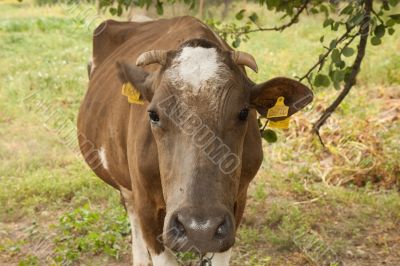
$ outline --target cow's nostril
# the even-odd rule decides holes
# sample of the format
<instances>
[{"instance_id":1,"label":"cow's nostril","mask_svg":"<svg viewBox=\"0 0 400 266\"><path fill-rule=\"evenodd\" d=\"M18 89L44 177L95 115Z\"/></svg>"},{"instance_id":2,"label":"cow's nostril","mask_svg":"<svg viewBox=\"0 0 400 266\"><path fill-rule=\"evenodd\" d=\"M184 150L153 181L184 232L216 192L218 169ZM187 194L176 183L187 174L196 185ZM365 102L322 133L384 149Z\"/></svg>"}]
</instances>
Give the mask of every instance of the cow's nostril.
<instances>
[{"instance_id":1,"label":"cow's nostril","mask_svg":"<svg viewBox=\"0 0 400 266\"><path fill-rule=\"evenodd\" d=\"M215 233L215 237L221 239L225 238L228 235L229 231L229 226L227 222L227 219L224 219L224 220L218 227Z\"/></svg>"},{"instance_id":2,"label":"cow's nostril","mask_svg":"<svg viewBox=\"0 0 400 266\"><path fill-rule=\"evenodd\" d=\"M176 217L174 221L174 229L176 236L181 237L185 236L186 233L184 225L181 223L178 217Z\"/></svg>"},{"instance_id":3,"label":"cow's nostril","mask_svg":"<svg viewBox=\"0 0 400 266\"><path fill-rule=\"evenodd\" d=\"M218 252L223 252L230 248L234 244L235 238L234 229L234 221L231 216L232 215L224 210L226 209L206 209L210 213L200 212L194 208L183 208L171 215L168 224L169 231L164 233L166 246L175 251L195 251L199 253Z\"/></svg>"}]
</instances>

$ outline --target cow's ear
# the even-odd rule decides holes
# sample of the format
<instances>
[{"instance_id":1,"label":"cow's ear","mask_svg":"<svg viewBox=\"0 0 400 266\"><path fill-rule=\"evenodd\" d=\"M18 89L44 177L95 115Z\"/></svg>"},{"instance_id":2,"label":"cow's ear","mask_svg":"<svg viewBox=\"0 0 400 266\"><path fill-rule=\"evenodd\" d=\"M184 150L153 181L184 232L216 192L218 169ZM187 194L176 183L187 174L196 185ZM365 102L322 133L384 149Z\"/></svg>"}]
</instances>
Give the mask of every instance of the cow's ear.
<instances>
[{"instance_id":1,"label":"cow's ear","mask_svg":"<svg viewBox=\"0 0 400 266\"><path fill-rule=\"evenodd\" d=\"M255 85L252 89L251 94L251 105L262 115L266 115L269 109L275 105L279 97L284 97L284 104L289 107L287 117L292 115L303 108L310 103L313 99L313 94L311 90L306 86L299 82L288 78L278 77L263 83ZM281 120L286 117L280 118L274 118L271 120Z\"/></svg>"},{"instance_id":2,"label":"cow's ear","mask_svg":"<svg viewBox=\"0 0 400 266\"><path fill-rule=\"evenodd\" d=\"M155 74L147 72L142 68L130 63L124 62L117 62L118 73L119 77L124 83L128 82L132 84L135 89L149 102L150 102L154 94L153 87L154 78Z\"/></svg>"}]
</instances>

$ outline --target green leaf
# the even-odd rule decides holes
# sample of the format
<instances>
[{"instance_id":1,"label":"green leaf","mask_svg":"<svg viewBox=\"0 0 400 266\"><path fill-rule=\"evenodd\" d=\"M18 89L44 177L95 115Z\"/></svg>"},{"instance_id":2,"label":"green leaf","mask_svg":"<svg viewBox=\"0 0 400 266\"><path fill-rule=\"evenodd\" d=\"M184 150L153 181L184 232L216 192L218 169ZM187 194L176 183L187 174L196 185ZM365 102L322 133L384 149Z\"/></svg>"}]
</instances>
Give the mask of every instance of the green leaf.
<instances>
[{"instance_id":1,"label":"green leaf","mask_svg":"<svg viewBox=\"0 0 400 266\"><path fill-rule=\"evenodd\" d=\"M344 69L345 73L344 82L348 82L351 74L353 70L351 66L349 66Z\"/></svg>"},{"instance_id":2,"label":"green leaf","mask_svg":"<svg viewBox=\"0 0 400 266\"><path fill-rule=\"evenodd\" d=\"M279 4L279 0L266 0L266 3L268 10L273 10L275 7L276 9Z\"/></svg>"},{"instance_id":3,"label":"green leaf","mask_svg":"<svg viewBox=\"0 0 400 266\"><path fill-rule=\"evenodd\" d=\"M385 26L382 24L379 25L375 28L374 33L376 37L381 38L385 35Z\"/></svg>"},{"instance_id":4,"label":"green leaf","mask_svg":"<svg viewBox=\"0 0 400 266\"><path fill-rule=\"evenodd\" d=\"M254 11L250 17L249 15L249 19L254 23L256 23L258 20L258 16Z\"/></svg>"},{"instance_id":5,"label":"green leaf","mask_svg":"<svg viewBox=\"0 0 400 266\"><path fill-rule=\"evenodd\" d=\"M146 5L146 8L148 11L153 2L152 0L142 0L143 4L142 2L142 6ZM110 0L106 0L108 1ZM141 2L140 0L139 2Z\"/></svg>"},{"instance_id":6,"label":"green leaf","mask_svg":"<svg viewBox=\"0 0 400 266\"><path fill-rule=\"evenodd\" d=\"M324 28L333 24L334 23L333 19L329 18L328 18L324 21L323 26Z\"/></svg>"},{"instance_id":7,"label":"green leaf","mask_svg":"<svg viewBox=\"0 0 400 266\"><path fill-rule=\"evenodd\" d=\"M122 6L120 5L118 5L117 11L117 15L120 16L122 15L123 11Z\"/></svg>"},{"instance_id":8,"label":"green leaf","mask_svg":"<svg viewBox=\"0 0 400 266\"><path fill-rule=\"evenodd\" d=\"M354 8L353 9L352 3L349 3L340 13L340 15L345 14L349 15L353 12Z\"/></svg>"},{"instance_id":9,"label":"green leaf","mask_svg":"<svg viewBox=\"0 0 400 266\"><path fill-rule=\"evenodd\" d=\"M341 60L341 56L339 51L336 47L332 52L331 54L331 58L334 63L339 63Z\"/></svg>"},{"instance_id":10,"label":"green leaf","mask_svg":"<svg viewBox=\"0 0 400 266\"><path fill-rule=\"evenodd\" d=\"M381 39L379 37L375 36L371 38L371 44L375 46L380 45L381 43Z\"/></svg>"},{"instance_id":11,"label":"green leaf","mask_svg":"<svg viewBox=\"0 0 400 266\"><path fill-rule=\"evenodd\" d=\"M238 48L240 46L241 40L240 38L236 38L232 43L232 45L234 48Z\"/></svg>"},{"instance_id":12,"label":"green leaf","mask_svg":"<svg viewBox=\"0 0 400 266\"><path fill-rule=\"evenodd\" d=\"M340 88L340 83L336 82L333 83L335 89L338 90L340 90L341 86Z\"/></svg>"},{"instance_id":13,"label":"green leaf","mask_svg":"<svg viewBox=\"0 0 400 266\"><path fill-rule=\"evenodd\" d=\"M389 4L393 7L395 7L399 2L399 0L389 0Z\"/></svg>"},{"instance_id":14,"label":"green leaf","mask_svg":"<svg viewBox=\"0 0 400 266\"><path fill-rule=\"evenodd\" d=\"M396 23L400 24L400 14L395 14L388 16L396 22Z\"/></svg>"},{"instance_id":15,"label":"green leaf","mask_svg":"<svg viewBox=\"0 0 400 266\"><path fill-rule=\"evenodd\" d=\"M328 16L329 15L329 11L327 7L323 4L320 6L320 11L325 13L325 16Z\"/></svg>"},{"instance_id":16,"label":"green leaf","mask_svg":"<svg viewBox=\"0 0 400 266\"><path fill-rule=\"evenodd\" d=\"M331 48L329 49L331 49L335 48L337 44L337 40L332 40L329 47Z\"/></svg>"},{"instance_id":17,"label":"green leaf","mask_svg":"<svg viewBox=\"0 0 400 266\"><path fill-rule=\"evenodd\" d=\"M389 11L390 9L390 7L387 1L383 1L382 6L384 10Z\"/></svg>"},{"instance_id":18,"label":"green leaf","mask_svg":"<svg viewBox=\"0 0 400 266\"><path fill-rule=\"evenodd\" d=\"M163 15L163 2L157 1L156 6L157 14L159 15Z\"/></svg>"},{"instance_id":19,"label":"green leaf","mask_svg":"<svg viewBox=\"0 0 400 266\"><path fill-rule=\"evenodd\" d=\"M323 43L324 41L325 36L324 35L320 37L320 42Z\"/></svg>"},{"instance_id":20,"label":"green leaf","mask_svg":"<svg viewBox=\"0 0 400 266\"><path fill-rule=\"evenodd\" d=\"M333 23L331 26L331 28L333 31L337 31L340 25L340 23L338 22Z\"/></svg>"},{"instance_id":21,"label":"green leaf","mask_svg":"<svg viewBox=\"0 0 400 266\"><path fill-rule=\"evenodd\" d=\"M395 29L393 28L389 28L388 31L389 35L393 35L395 31Z\"/></svg>"},{"instance_id":22,"label":"green leaf","mask_svg":"<svg viewBox=\"0 0 400 266\"><path fill-rule=\"evenodd\" d=\"M345 66L346 65L344 61L341 60L335 63L336 67L341 68L339 69L343 69Z\"/></svg>"},{"instance_id":23,"label":"green leaf","mask_svg":"<svg viewBox=\"0 0 400 266\"><path fill-rule=\"evenodd\" d=\"M310 9L311 13L314 14L318 14L319 13L318 9L317 9L314 7Z\"/></svg>"},{"instance_id":24,"label":"green leaf","mask_svg":"<svg viewBox=\"0 0 400 266\"><path fill-rule=\"evenodd\" d=\"M242 20L244 15L244 12L247 10L243 9L239 11L235 16L236 19L238 20Z\"/></svg>"},{"instance_id":25,"label":"green leaf","mask_svg":"<svg viewBox=\"0 0 400 266\"><path fill-rule=\"evenodd\" d=\"M388 27L392 27L396 24L395 20L391 19L389 19L388 21L387 19L386 26Z\"/></svg>"},{"instance_id":26,"label":"green leaf","mask_svg":"<svg viewBox=\"0 0 400 266\"><path fill-rule=\"evenodd\" d=\"M114 16L116 15L118 11L117 10L116 8L112 7L109 9L110 14Z\"/></svg>"},{"instance_id":27,"label":"green leaf","mask_svg":"<svg viewBox=\"0 0 400 266\"><path fill-rule=\"evenodd\" d=\"M360 11L358 12L354 15L353 16L349 16L349 18L347 22L346 22L348 26L348 27L352 27L352 26L360 24L363 21L364 17L364 12Z\"/></svg>"},{"instance_id":28,"label":"green leaf","mask_svg":"<svg viewBox=\"0 0 400 266\"><path fill-rule=\"evenodd\" d=\"M273 143L277 141L278 139L276 132L270 129L265 129L267 130L262 131L261 136L262 134L262 138L266 140L269 143Z\"/></svg>"},{"instance_id":29,"label":"green leaf","mask_svg":"<svg viewBox=\"0 0 400 266\"><path fill-rule=\"evenodd\" d=\"M354 53L354 49L350 47L346 47L342 49L342 53L345 57L349 57L353 55Z\"/></svg>"},{"instance_id":30,"label":"green leaf","mask_svg":"<svg viewBox=\"0 0 400 266\"><path fill-rule=\"evenodd\" d=\"M336 70L333 75L333 81L336 83L338 83L344 80L345 75L345 71L341 70Z\"/></svg>"},{"instance_id":31,"label":"green leaf","mask_svg":"<svg viewBox=\"0 0 400 266\"><path fill-rule=\"evenodd\" d=\"M330 80L328 76L323 74L319 74L315 77L314 81L314 85L318 87L328 87L330 84Z\"/></svg>"}]
</instances>

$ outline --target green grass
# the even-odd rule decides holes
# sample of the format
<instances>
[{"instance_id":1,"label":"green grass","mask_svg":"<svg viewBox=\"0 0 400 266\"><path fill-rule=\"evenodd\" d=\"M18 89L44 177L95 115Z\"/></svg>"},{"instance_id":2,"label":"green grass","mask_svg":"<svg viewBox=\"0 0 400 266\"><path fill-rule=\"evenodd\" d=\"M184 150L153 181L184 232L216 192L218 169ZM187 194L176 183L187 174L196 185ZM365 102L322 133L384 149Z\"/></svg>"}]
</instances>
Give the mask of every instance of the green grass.
<instances>
[{"instance_id":1,"label":"green grass","mask_svg":"<svg viewBox=\"0 0 400 266\"><path fill-rule=\"evenodd\" d=\"M0 146L0 265L59 265L74 264L97 265L130 264L129 226L117 192L98 179L83 162L76 147L75 130L76 115L87 85L86 62L91 56L91 33L94 27L81 12L92 6L85 6L75 10L68 9L68 5L36 7L27 2L20 4L8 1L0 3ZM400 261L400 163L400 122L400 34L384 38L384 44L379 47L369 47L356 87L320 132L328 148L324 150L310 131L312 124L338 93L332 88L315 91L316 98L312 106L292 119L291 128L286 131L278 131L278 143L272 144L263 143L265 157L261 170L250 188L247 208L232 260L232 265L312 265L324 262L332 263L338 258L348 265L399 265ZM250 73L254 80L261 81L277 76L293 76L304 74L322 52L318 39L324 33L319 18L305 17L303 22L281 33L257 33L239 48L255 55L260 69L259 74ZM307 245L314 241L327 250L331 257L318 258L316 249ZM265 23L272 25L279 23L273 15L266 13L262 17ZM182 259L191 259L190 254L182 254Z\"/></svg>"}]
</instances>

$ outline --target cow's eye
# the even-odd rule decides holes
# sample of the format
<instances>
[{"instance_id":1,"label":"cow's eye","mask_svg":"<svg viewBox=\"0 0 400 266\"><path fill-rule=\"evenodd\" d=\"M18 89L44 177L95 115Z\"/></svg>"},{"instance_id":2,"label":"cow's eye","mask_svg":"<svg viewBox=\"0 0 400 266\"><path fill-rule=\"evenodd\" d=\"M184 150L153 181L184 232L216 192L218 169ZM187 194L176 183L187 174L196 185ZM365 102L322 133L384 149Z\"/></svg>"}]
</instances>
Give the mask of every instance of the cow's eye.
<instances>
[{"instance_id":1,"label":"cow's eye","mask_svg":"<svg viewBox=\"0 0 400 266\"><path fill-rule=\"evenodd\" d=\"M243 108L245 109L240 110L239 115L239 119L243 121L245 121L247 118L249 113L249 109L247 108Z\"/></svg>"},{"instance_id":2,"label":"cow's eye","mask_svg":"<svg viewBox=\"0 0 400 266\"><path fill-rule=\"evenodd\" d=\"M150 120L152 121L150 122L159 122L160 119L158 115L155 111L150 110L149 112L148 110Z\"/></svg>"}]
</instances>

